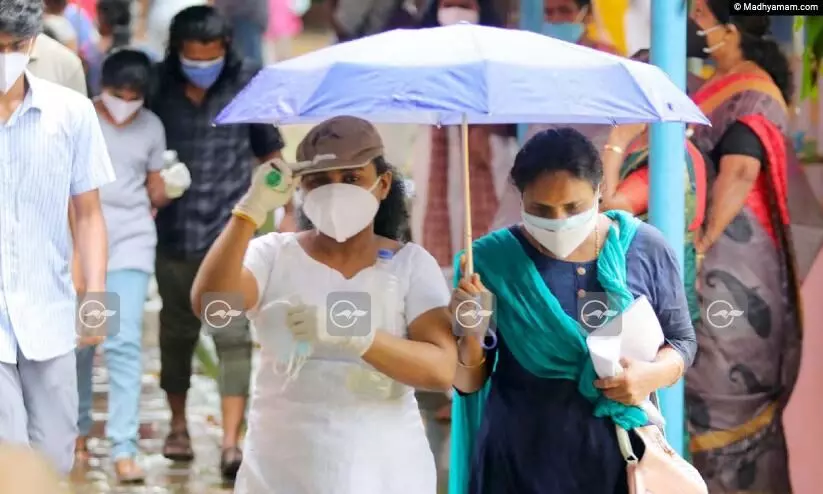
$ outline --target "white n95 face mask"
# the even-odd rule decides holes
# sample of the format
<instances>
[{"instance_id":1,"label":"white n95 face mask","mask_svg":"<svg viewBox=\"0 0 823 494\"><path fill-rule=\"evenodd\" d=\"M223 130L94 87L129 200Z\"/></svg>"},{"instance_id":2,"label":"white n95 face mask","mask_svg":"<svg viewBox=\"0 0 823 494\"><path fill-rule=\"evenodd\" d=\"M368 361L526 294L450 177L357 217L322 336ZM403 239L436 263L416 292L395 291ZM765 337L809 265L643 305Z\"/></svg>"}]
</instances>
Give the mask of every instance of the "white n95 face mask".
<instances>
[{"instance_id":1,"label":"white n95 face mask","mask_svg":"<svg viewBox=\"0 0 823 494\"><path fill-rule=\"evenodd\" d=\"M140 109L144 103L143 99L131 101L124 100L104 91L101 94L101 101L114 121L119 125L126 121Z\"/></svg>"},{"instance_id":2,"label":"white n95 face mask","mask_svg":"<svg viewBox=\"0 0 823 494\"><path fill-rule=\"evenodd\" d=\"M0 54L0 93L6 94L23 74L31 57L27 54L15 52L5 53Z\"/></svg>"},{"instance_id":3,"label":"white n95 face mask","mask_svg":"<svg viewBox=\"0 0 823 494\"><path fill-rule=\"evenodd\" d=\"M307 193L303 199L303 212L315 227L322 233L342 243L364 230L374 219L379 208L379 200L371 193L380 182L379 178L368 190L352 184L338 183L323 185Z\"/></svg>"},{"instance_id":4,"label":"white n95 face mask","mask_svg":"<svg viewBox=\"0 0 823 494\"><path fill-rule=\"evenodd\" d=\"M477 24L479 21L479 12L472 9L461 7L445 7L439 9L437 15L438 19L438 23L442 26L457 24L461 22L472 24Z\"/></svg>"},{"instance_id":5,"label":"white n95 face mask","mask_svg":"<svg viewBox=\"0 0 823 494\"><path fill-rule=\"evenodd\" d=\"M532 215L522 211L522 218L525 229L545 248L554 255L561 259L565 259L581 245L596 226L599 215L599 199L596 197L592 208L579 214L559 220L544 218Z\"/></svg>"}]
</instances>

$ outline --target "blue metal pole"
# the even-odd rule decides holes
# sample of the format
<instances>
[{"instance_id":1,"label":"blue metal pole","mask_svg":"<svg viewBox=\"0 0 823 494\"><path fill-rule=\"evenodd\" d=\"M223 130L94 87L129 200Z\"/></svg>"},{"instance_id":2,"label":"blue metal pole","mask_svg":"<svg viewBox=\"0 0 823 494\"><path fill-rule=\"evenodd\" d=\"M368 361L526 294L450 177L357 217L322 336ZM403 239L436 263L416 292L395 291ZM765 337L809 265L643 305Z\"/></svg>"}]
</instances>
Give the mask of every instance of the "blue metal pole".
<instances>
[{"instance_id":1,"label":"blue metal pole","mask_svg":"<svg viewBox=\"0 0 823 494\"><path fill-rule=\"evenodd\" d=\"M520 29L535 32L541 32L544 19L544 0L520 0L519 17L519 25ZM521 124L517 127L518 135L518 139L522 144L525 138L527 130L527 125Z\"/></svg>"},{"instance_id":2,"label":"blue metal pole","mask_svg":"<svg viewBox=\"0 0 823 494\"><path fill-rule=\"evenodd\" d=\"M684 217L685 161L684 143L685 125L681 123L652 124L650 139L650 199L649 204L650 222L660 230L677 254L682 274L683 266L685 219ZM659 0L652 2L651 62L661 68L681 89L685 90L687 69L686 46L687 0ZM683 380L673 386L660 392L660 399L662 412L666 421L666 435L672 447L682 455L686 454L684 441L685 409Z\"/></svg>"}]
</instances>

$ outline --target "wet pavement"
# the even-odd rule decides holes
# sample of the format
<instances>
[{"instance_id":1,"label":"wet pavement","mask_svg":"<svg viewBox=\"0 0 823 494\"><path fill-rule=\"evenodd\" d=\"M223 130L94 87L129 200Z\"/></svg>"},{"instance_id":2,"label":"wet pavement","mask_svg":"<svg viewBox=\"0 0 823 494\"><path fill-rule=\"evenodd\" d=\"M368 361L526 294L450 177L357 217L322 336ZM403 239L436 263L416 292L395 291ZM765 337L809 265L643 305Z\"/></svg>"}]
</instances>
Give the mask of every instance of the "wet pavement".
<instances>
[{"instance_id":1,"label":"wet pavement","mask_svg":"<svg viewBox=\"0 0 823 494\"><path fill-rule=\"evenodd\" d=\"M72 475L75 494L207 494L230 493L232 488L222 485L218 466L219 462L221 432L220 427L219 396L214 380L206 374L210 373L209 365L195 365L198 370L192 381L188 402L189 430L196 456L191 465L176 464L165 459L161 453L163 441L168 430L169 413L163 392L159 388L159 350L157 346L157 319L156 308L146 314L143 342L144 350L144 373L142 385L140 420L140 463L148 475L143 486L119 486L116 481L104 430L107 413L107 375L101 359L96 359L93 377L94 387L93 416L94 424L88 446L90 458L87 466L75 469ZM294 55L302 54L328 45L330 34L307 32L294 40ZM308 129L296 127L286 132L291 148L295 147Z\"/></svg>"},{"instance_id":2,"label":"wet pavement","mask_svg":"<svg viewBox=\"0 0 823 494\"><path fill-rule=\"evenodd\" d=\"M168 430L169 414L164 394L159 387L159 350L157 346L157 314L152 312L146 314L144 337L144 373L142 385L140 420L140 462L147 474L146 483L140 486L119 486L116 481L104 430L107 413L107 374L101 358L97 359L93 376L93 417L94 423L88 445L90 456L88 465L76 467L72 475L73 484L76 494L116 493L121 494L207 494L230 493L232 489L222 485L218 466L219 462L221 432L220 428L219 395L214 380L203 373L204 365L195 364L198 373L193 378L188 403L189 428L196 457L191 464L176 464L165 459L161 453L163 441Z\"/></svg>"}]
</instances>

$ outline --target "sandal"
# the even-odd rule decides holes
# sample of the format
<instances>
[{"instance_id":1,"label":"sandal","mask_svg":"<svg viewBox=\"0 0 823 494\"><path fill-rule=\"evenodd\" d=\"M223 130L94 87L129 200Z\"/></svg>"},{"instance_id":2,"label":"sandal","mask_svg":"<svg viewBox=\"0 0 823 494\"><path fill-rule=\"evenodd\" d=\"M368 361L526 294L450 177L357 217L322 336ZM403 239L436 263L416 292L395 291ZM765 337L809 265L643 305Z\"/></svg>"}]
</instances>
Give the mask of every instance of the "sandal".
<instances>
[{"instance_id":1,"label":"sandal","mask_svg":"<svg viewBox=\"0 0 823 494\"><path fill-rule=\"evenodd\" d=\"M135 460L136 459L129 457L116 460L114 468L117 480L120 484L127 484L131 485L138 484L143 484L145 481L145 474Z\"/></svg>"},{"instance_id":2,"label":"sandal","mask_svg":"<svg viewBox=\"0 0 823 494\"><path fill-rule=\"evenodd\" d=\"M239 447L224 448L221 455L220 471L224 480L233 482L236 478L239 469L242 462L242 451Z\"/></svg>"},{"instance_id":3,"label":"sandal","mask_svg":"<svg viewBox=\"0 0 823 494\"><path fill-rule=\"evenodd\" d=\"M187 430L171 431L166 438L163 447L163 456L168 459L177 462L191 462L194 458L194 453L191 444L191 440Z\"/></svg>"}]
</instances>

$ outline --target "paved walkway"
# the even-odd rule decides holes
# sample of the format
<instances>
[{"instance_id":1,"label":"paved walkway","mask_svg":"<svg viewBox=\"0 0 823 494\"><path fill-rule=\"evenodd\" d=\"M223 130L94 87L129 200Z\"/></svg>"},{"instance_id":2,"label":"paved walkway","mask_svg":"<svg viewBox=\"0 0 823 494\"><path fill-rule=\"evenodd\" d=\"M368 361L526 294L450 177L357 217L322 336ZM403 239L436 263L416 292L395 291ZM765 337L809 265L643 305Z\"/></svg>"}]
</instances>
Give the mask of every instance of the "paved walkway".
<instances>
[{"instance_id":1,"label":"paved walkway","mask_svg":"<svg viewBox=\"0 0 823 494\"><path fill-rule=\"evenodd\" d=\"M140 419L141 423L140 432L141 463L147 473L147 482L144 486L122 487L116 483L103 428L107 417L107 377L104 365L95 365L94 374L93 429L89 443L90 459L88 467L76 469L72 476L76 494L116 493L121 494L206 494L229 493L230 489L223 488L218 469L221 433L219 423L219 398L215 383L210 378L200 374L194 376L188 402L190 431L196 456L195 461L189 465L174 464L161 456L162 443L168 430L169 414L164 395L158 386L159 352L157 345L157 313L147 313L144 335L144 373L142 386Z\"/></svg>"}]
</instances>

